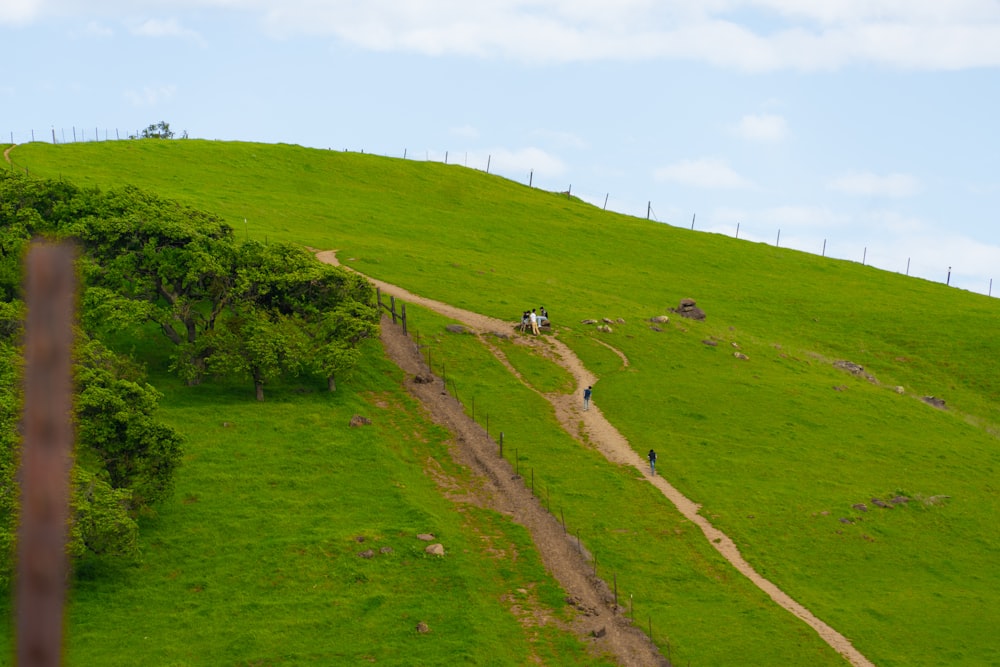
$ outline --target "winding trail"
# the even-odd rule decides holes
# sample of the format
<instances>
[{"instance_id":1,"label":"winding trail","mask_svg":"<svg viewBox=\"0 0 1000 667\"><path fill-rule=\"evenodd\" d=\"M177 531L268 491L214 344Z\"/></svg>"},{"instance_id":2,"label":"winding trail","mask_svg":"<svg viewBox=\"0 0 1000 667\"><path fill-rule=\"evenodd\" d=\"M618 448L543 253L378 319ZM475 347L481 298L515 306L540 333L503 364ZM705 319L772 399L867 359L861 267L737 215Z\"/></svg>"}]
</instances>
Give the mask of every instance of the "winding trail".
<instances>
[{"instance_id":1,"label":"winding trail","mask_svg":"<svg viewBox=\"0 0 1000 667\"><path fill-rule=\"evenodd\" d=\"M630 445L627 440L603 415L598 406L592 402L589 410L584 411L578 398L584 387L595 385L599 379L586 368L572 350L553 335L540 337L524 337L530 344L548 346L559 364L572 375L578 389L573 395L544 395L552 404L562 426L571 436L579 438L581 434L575 431L581 423L587 437L610 462L630 465L638 470L673 503L681 514L699 527L711 545L742 574L774 601L811 627L825 642L856 667L875 667L873 663L857 650L849 640L793 599L772 582L761 575L743 558L733 540L699 514L700 505L687 498L661 476L651 476L646 461ZM365 276L384 293L435 311L459 322L478 333L500 332L508 335L512 330L512 323L461 309L448 304L421 297L397 286ZM317 252L317 258L327 263L339 265L335 250ZM629 366L625 354L604 343L621 358L624 366Z\"/></svg>"}]
</instances>

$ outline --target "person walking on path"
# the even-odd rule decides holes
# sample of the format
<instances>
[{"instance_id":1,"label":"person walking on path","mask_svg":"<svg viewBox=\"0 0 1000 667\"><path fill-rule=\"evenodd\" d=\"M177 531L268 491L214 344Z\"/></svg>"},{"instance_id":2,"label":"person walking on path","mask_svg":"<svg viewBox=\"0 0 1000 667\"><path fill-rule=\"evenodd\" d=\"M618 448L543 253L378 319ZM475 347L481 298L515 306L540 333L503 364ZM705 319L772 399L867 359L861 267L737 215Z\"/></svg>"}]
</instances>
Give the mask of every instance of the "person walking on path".
<instances>
[{"instance_id":1,"label":"person walking on path","mask_svg":"<svg viewBox=\"0 0 1000 667\"><path fill-rule=\"evenodd\" d=\"M592 387L588 386L584 391L583 397L584 399L584 403L583 408L585 412L589 409L589 405L592 393Z\"/></svg>"},{"instance_id":2,"label":"person walking on path","mask_svg":"<svg viewBox=\"0 0 1000 667\"><path fill-rule=\"evenodd\" d=\"M529 316L531 328L534 335L538 335L540 333L539 330L537 316L535 309L532 309Z\"/></svg>"},{"instance_id":3,"label":"person walking on path","mask_svg":"<svg viewBox=\"0 0 1000 667\"><path fill-rule=\"evenodd\" d=\"M656 452L651 448L648 453L648 457L650 465L651 475L655 476L656 474L655 466L657 457Z\"/></svg>"}]
</instances>

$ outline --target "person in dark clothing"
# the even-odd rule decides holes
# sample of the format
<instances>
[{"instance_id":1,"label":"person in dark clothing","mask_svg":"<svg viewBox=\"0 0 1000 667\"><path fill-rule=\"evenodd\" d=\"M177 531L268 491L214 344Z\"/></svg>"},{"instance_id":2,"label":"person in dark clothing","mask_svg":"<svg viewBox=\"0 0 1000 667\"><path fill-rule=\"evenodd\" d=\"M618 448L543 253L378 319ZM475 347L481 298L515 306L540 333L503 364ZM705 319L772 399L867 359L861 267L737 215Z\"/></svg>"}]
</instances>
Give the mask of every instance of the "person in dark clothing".
<instances>
[{"instance_id":1,"label":"person in dark clothing","mask_svg":"<svg viewBox=\"0 0 1000 667\"><path fill-rule=\"evenodd\" d=\"M648 457L651 471L651 475L655 476L656 472L655 467L657 457L656 452L651 448L648 453Z\"/></svg>"},{"instance_id":2,"label":"person in dark clothing","mask_svg":"<svg viewBox=\"0 0 1000 667\"><path fill-rule=\"evenodd\" d=\"M589 409L589 405L592 393L592 387L588 386L584 391L583 397L584 399L584 404L583 408L585 411Z\"/></svg>"}]
</instances>

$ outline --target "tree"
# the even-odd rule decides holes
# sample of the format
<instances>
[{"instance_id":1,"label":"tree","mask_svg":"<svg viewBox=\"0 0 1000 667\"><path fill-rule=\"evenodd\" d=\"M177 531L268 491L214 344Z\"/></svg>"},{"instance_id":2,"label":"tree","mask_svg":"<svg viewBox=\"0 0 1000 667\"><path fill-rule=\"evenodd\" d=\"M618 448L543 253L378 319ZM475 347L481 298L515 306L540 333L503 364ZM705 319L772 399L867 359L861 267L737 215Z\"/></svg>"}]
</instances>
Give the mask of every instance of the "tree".
<instances>
[{"instance_id":1,"label":"tree","mask_svg":"<svg viewBox=\"0 0 1000 667\"><path fill-rule=\"evenodd\" d=\"M238 250L231 227L217 217L164 200L134 188L127 187L109 192L81 218L64 230L82 240L85 254L85 278L88 288L84 296L90 327L123 327L147 321L154 322L177 349L178 368L191 385L200 382L208 352L198 338L214 328L217 319L232 296L233 266Z\"/></svg>"},{"instance_id":2,"label":"tree","mask_svg":"<svg viewBox=\"0 0 1000 667\"><path fill-rule=\"evenodd\" d=\"M70 554L96 553L128 558L136 555L138 527L134 518L170 492L181 454L181 435L154 418L160 394L145 382L139 367L79 330L74 368L77 384L74 418L77 425L77 446L72 474ZM95 211L108 204L97 190L82 191L63 183L29 180L0 173L0 588L10 583L20 492L16 478L20 446L19 423L22 404L20 339L22 335L25 307L20 298L23 251L32 236L77 232L82 219L96 216ZM88 304L97 300L83 298L84 322L97 320L87 316Z\"/></svg>"},{"instance_id":3,"label":"tree","mask_svg":"<svg viewBox=\"0 0 1000 667\"><path fill-rule=\"evenodd\" d=\"M142 131L141 138L147 139L151 138L158 139L172 139L175 133L170 130L169 122L161 121L158 123L152 124Z\"/></svg>"},{"instance_id":4,"label":"tree","mask_svg":"<svg viewBox=\"0 0 1000 667\"><path fill-rule=\"evenodd\" d=\"M128 500L136 510L146 509L167 496L172 489L174 472L180 463L182 438L175 430L157 421L154 416L161 395L150 385L144 382L137 368L96 341L91 340L78 345L76 372L77 397L76 404L78 455L81 465L100 471L101 476L113 489L128 489L130 493Z\"/></svg>"},{"instance_id":5,"label":"tree","mask_svg":"<svg viewBox=\"0 0 1000 667\"><path fill-rule=\"evenodd\" d=\"M297 373L307 368L322 374L330 391L336 390L336 375L353 367L360 358L359 343L377 333L378 312L370 305L374 299L374 289L366 280L341 268L318 262L315 257L298 246L280 243L267 245L251 242L243 245L235 282L236 295L228 304L241 334L226 339L226 344L217 348L216 353L221 359L224 348L228 367L236 368L230 357L234 348L244 361L243 372L249 371L251 366L275 372ZM258 401L262 395L262 385L255 379ZM279 354L270 347L279 343L285 347ZM254 354L260 355L256 363L250 361Z\"/></svg>"},{"instance_id":6,"label":"tree","mask_svg":"<svg viewBox=\"0 0 1000 667\"><path fill-rule=\"evenodd\" d=\"M301 372L305 365L307 342L301 325L294 316L259 308L251 303L246 303L224 321L222 326L213 332L211 344L212 351L207 360L209 370L216 373L248 376L254 384L256 400L263 401L265 384L283 375L295 375Z\"/></svg>"}]
</instances>

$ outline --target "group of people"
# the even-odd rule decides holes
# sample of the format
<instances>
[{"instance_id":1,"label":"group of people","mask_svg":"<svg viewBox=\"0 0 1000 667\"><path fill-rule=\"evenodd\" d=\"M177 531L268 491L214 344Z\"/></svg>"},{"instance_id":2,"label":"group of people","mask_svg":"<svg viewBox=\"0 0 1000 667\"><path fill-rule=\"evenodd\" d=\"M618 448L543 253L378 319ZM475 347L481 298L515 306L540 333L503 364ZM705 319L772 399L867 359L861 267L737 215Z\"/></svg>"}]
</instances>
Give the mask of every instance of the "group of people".
<instances>
[{"instance_id":1,"label":"group of people","mask_svg":"<svg viewBox=\"0 0 1000 667\"><path fill-rule=\"evenodd\" d=\"M538 309L534 309L523 311L521 321L520 331L524 332L530 327L531 332L536 335L540 334L539 327L549 319L547 310L543 306Z\"/></svg>"}]
</instances>

